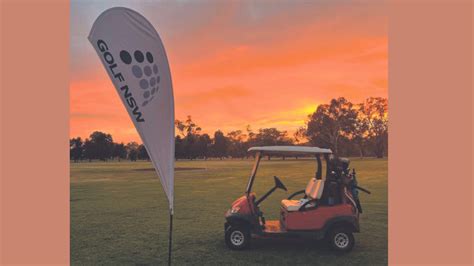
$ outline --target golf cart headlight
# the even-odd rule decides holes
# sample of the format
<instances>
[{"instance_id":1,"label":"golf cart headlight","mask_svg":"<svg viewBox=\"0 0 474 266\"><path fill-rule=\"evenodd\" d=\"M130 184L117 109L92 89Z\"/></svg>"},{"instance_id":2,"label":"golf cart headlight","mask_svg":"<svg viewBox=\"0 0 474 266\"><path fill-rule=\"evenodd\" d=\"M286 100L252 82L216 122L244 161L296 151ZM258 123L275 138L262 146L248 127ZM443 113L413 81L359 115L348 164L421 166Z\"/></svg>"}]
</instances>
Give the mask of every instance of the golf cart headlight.
<instances>
[{"instance_id":1,"label":"golf cart headlight","mask_svg":"<svg viewBox=\"0 0 474 266\"><path fill-rule=\"evenodd\" d=\"M237 207L232 208L231 211L232 214L237 213L238 213L240 209L241 208L237 206Z\"/></svg>"}]
</instances>

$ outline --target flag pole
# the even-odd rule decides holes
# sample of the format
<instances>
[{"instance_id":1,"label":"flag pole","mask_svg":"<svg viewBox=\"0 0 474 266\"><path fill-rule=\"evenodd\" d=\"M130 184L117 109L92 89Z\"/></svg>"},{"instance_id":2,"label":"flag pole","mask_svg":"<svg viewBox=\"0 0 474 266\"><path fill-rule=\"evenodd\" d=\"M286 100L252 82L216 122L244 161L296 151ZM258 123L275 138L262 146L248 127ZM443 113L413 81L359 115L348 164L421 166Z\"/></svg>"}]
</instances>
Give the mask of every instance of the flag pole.
<instances>
[{"instance_id":1,"label":"flag pole","mask_svg":"<svg viewBox=\"0 0 474 266\"><path fill-rule=\"evenodd\" d=\"M173 219L173 209L170 209L169 216L170 214L169 231L169 239L168 256L168 264L169 266L171 265L172 249L172 237Z\"/></svg>"}]
</instances>

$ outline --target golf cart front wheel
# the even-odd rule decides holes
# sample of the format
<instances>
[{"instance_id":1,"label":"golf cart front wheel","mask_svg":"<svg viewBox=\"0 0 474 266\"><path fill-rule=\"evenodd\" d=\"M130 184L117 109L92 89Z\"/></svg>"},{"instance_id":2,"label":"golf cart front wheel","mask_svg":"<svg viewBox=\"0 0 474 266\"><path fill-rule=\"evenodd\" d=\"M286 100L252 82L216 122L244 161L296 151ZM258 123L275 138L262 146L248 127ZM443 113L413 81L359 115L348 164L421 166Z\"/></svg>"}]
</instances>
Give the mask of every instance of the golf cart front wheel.
<instances>
[{"instance_id":1,"label":"golf cart front wheel","mask_svg":"<svg viewBox=\"0 0 474 266\"><path fill-rule=\"evenodd\" d=\"M330 232L327 238L327 240L332 249L336 251L336 252L345 253L351 251L354 246L355 242L355 240L352 232L342 227L343 228L336 228Z\"/></svg>"},{"instance_id":2,"label":"golf cart front wheel","mask_svg":"<svg viewBox=\"0 0 474 266\"><path fill-rule=\"evenodd\" d=\"M225 232L225 242L227 246L231 249L236 250L242 250L248 247L250 243L250 234L249 230L245 227L241 226L229 226Z\"/></svg>"}]
</instances>

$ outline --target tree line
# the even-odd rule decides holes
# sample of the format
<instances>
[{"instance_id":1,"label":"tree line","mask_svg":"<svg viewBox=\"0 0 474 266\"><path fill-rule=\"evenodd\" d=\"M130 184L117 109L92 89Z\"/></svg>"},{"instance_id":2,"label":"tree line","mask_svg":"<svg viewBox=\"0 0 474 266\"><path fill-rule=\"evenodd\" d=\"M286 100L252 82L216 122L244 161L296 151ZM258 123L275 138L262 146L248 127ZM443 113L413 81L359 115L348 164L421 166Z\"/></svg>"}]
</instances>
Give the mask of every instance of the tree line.
<instances>
[{"instance_id":1,"label":"tree line","mask_svg":"<svg viewBox=\"0 0 474 266\"><path fill-rule=\"evenodd\" d=\"M175 156L177 160L181 159L236 158L246 158L248 148L255 146L288 145L295 145L316 146L324 148L330 148L337 156L372 156L380 158L386 156L388 151L388 102L387 98L374 97L368 98L363 103L354 104L344 98L333 99L327 104L320 104L314 113L308 115L304 125L299 128L291 137L287 131L282 131L275 128L261 128L255 131L248 125L245 130L236 130L225 133L219 129L211 135L202 132L202 128L195 123L189 115L186 120L176 120ZM83 160L99 160L106 161L111 159L136 161L137 160L150 160L144 145L136 142L122 143L115 143L111 135L100 131L96 131L84 140L79 137L70 139L70 159L76 162Z\"/></svg>"}]
</instances>

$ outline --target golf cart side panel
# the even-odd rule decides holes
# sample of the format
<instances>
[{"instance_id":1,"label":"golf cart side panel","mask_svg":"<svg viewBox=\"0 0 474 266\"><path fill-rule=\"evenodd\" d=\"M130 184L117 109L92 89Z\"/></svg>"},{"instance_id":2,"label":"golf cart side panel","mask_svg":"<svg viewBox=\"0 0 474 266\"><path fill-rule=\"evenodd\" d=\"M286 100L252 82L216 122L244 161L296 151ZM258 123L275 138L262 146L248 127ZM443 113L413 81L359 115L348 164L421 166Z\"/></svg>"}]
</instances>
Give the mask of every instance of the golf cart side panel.
<instances>
[{"instance_id":1,"label":"golf cart side panel","mask_svg":"<svg viewBox=\"0 0 474 266\"><path fill-rule=\"evenodd\" d=\"M257 210L256 210L254 205L253 202L255 201L255 197L256 197L255 193L250 193L247 197L247 194L246 194L242 196L233 202L231 206L231 210L235 210L237 213L245 215L251 215L255 214Z\"/></svg>"},{"instance_id":2,"label":"golf cart side panel","mask_svg":"<svg viewBox=\"0 0 474 266\"><path fill-rule=\"evenodd\" d=\"M255 193L250 193L247 197L247 195L242 196L232 203L232 207L226 212L225 217L227 222L225 228L226 230L228 225L244 225L249 227L254 231L261 234L261 229L258 220L258 216L254 215L258 212L253 203L255 200Z\"/></svg>"},{"instance_id":3,"label":"golf cart side panel","mask_svg":"<svg viewBox=\"0 0 474 266\"><path fill-rule=\"evenodd\" d=\"M281 222L285 229L289 231L294 230L321 230L325 225L327 221L335 217L344 216L355 216L352 205L348 204L339 204L332 206L320 206L316 208L308 210L302 211L293 211L289 212L283 207L281 207Z\"/></svg>"},{"instance_id":4,"label":"golf cart side panel","mask_svg":"<svg viewBox=\"0 0 474 266\"><path fill-rule=\"evenodd\" d=\"M225 216L226 217L225 230L226 230L228 226L232 225L233 226L238 226L236 225L248 227L253 230L255 226L257 222L257 221L254 216L241 214L237 213L232 213L228 211Z\"/></svg>"},{"instance_id":5,"label":"golf cart side panel","mask_svg":"<svg viewBox=\"0 0 474 266\"><path fill-rule=\"evenodd\" d=\"M342 225L353 232L358 233L360 232L359 220L357 215L354 215L350 216L341 216L335 217L327 221L324 227L320 230L318 231L324 233L329 230L335 225Z\"/></svg>"}]
</instances>

